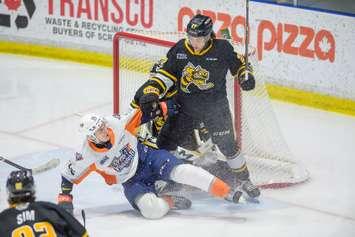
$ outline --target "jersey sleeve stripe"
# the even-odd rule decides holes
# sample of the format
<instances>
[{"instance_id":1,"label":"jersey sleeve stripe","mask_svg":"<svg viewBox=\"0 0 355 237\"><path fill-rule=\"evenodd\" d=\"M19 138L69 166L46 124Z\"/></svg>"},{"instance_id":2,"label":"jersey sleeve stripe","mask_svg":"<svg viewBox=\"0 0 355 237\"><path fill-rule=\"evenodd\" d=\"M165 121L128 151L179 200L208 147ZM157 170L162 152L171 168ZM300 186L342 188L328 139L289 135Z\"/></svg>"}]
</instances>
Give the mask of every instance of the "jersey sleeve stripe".
<instances>
[{"instance_id":1,"label":"jersey sleeve stripe","mask_svg":"<svg viewBox=\"0 0 355 237\"><path fill-rule=\"evenodd\" d=\"M173 97L177 92L177 90L173 90L173 91L166 93L166 97L169 98Z\"/></svg>"},{"instance_id":2,"label":"jersey sleeve stripe","mask_svg":"<svg viewBox=\"0 0 355 237\"><path fill-rule=\"evenodd\" d=\"M91 172L96 170L96 166L95 164L91 164L79 177L74 180L73 181L74 184L78 184L90 174Z\"/></svg>"},{"instance_id":3,"label":"jersey sleeve stripe","mask_svg":"<svg viewBox=\"0 0 355 237\"><path fill-rule=\"evenodd\" d=\"M97 168L96 169L95 171L99 174L104 178L106 183L110 185L115 184L119 183L118 182L117 177L114 175L109 174L104 171Z\"/></svg>"},{"instance_id":4,"label":"jersey sleeve stripe","mask_svg":"<svg viewBox=\"0 0 355 237\"><path fill-rule=\"evenodd\" d=\"M165 84L168 89L172 87L174 85L175 81L174 82L171 78L159 73L156 73L156 75L154 77L159 79Z\"/></svg>"},{"instance_id":5,"label":"jersey sleeve stripe","mask_svg":"<svg viewBox=\"0 0 355 237\"><path fill-rule=\"evenodd\" d=\"M158 72L159 73L167 77L172 80L172 81L177 82L177 78L173 75L166 71L162 69L159 69Z\"/></svg>"},{"instance_id":6,"label":"jersey sleeve stripe","mask_svg":"<svg viewBox=\"0 0 355 237\"><path fill-rule=\"evenodd\" d=\"M133 135L136 136L138 127L140 126L142 117L142 113L141 110L137 109L133 116L131 118L127 123L125 127L126 130Z\"/></svg>"},{"instance_id":7,"label":"jersey sleeve stripe","mask_svg":"<svg viewBox=\"0 0 355 237\"><path fill-rule=\"evenodd\" d=\"M139 108L139 105L136 103L137 102L133 100L130 104L131 107L135 109Z\"/></svg>"},{"instance_id":8,"label":"jersey sleeve stripe","mask_svg":"<svg viewBox=\"0 0 355 237\"><path fill-rule=\"evenodd\" d=\"M153 77L148 80L153 81L154 81L158 83L160 85L163 90L161 93L161 94L166 92L167 88L166 84L160 79L156 77Z\"/></svg>"}]
</instances>

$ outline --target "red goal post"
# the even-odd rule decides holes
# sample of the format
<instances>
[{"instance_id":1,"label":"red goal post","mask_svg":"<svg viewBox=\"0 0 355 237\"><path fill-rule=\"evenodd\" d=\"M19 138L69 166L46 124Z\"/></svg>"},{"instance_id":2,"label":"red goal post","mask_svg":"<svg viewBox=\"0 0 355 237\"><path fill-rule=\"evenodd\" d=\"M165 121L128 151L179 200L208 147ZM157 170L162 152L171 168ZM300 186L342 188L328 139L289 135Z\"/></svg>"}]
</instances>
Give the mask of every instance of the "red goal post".
<instances>
[{"instance_id":1,"label":"red goal post","mask_svg":"<svg viewBox=\"0 0 355 237\"><path fill-rule=\"evenodd\" d=\"M308 179L309 175L308 171L293 157L282 135L268 95L263 77L259 72L258 67L258 63L255 58L251 57L250 60L254 67L256 80L256 88L251 92L245 92L240 90L239 84L235 82L232 78L228 78L227 90L234 121L235 128L238 144L247 158L248 165L251 172L253 181L261 187L268 188L279 188L303 182ZM127 32L119 32L115 34L113 42L113 110L114 114L123 113L127 110L136 90L149 78L149 72L153 64L165 56L168 51L182 35L178 33L150 32L131 33ZM233 44L236 50L243 48Z\"/></svg>"}]
</instances>

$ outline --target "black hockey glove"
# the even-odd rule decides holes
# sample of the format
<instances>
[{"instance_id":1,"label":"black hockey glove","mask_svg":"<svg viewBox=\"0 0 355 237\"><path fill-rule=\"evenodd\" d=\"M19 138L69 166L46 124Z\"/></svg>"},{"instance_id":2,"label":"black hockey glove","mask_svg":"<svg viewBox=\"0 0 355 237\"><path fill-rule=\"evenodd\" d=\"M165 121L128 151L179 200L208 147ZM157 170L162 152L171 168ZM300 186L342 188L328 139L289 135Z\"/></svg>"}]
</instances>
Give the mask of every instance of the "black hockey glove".
<instances>
[{"instance_id":1,"label":"black hockey glove","mask_svg":"<svg viewBox=\"0 0 355 237\"><path fill-rule=\"evenodd\" d=\"M167 59L163 58L161 59L153 65L150 71L151 74L153 74L157 73L159 69L163 67L163 65L166 60Z\"/></svg>"},{"instance_id":2,"label":"black hockey glove","mask_svg":"<svg viewBox=\"0 0 355 237\"><path fill-rule=\"evenodd\" d=\"M158 62L159 63L155 63L152 67L150 71L151 75L152 74L158 73L156 72L161 68L161 64Z\"/></svg>"},{"instance_id":3,"label":"black hockey glove","mask_svg":"<svg viewBox=\"0 0 355 237\"><path fill-rule=\"evenodd\" d=\"M73 200L73 196L70 194L66 194L60 193L58 196L58 205L64 209L68 212L73 215L73 209L74 209L72 201Z\"/></svg>"},{"instance_id":4,"label":"black hockey glove","mask_svg":"<svg viewBox=\"0 0 355 237\"><path fill-rule=\"evenodd\" d=\"M255 87L255 80L254 75L250 72L248 72L248 79L246 79L246 74L243 74L238 78L239 82L240 85L243 90L246 91L253 90Z\"/></svg>"},{"instance_id":5,"label":"black hockey glove","mask_svg":"<svg viewBox=\"0 0 355 237\"><path fill-rule=\"evenodd\" d=\"M158 95L151 93L147 94L144 94L139 100L139 105L143 115L151 119L152 118L156 117L157 115L161 114L159 103L159 99Z\"/></svg>"},{"instance_id":6,"label":"black hockey glove","mask_svg":"<svg viewBox=\"0 0 355 237\"><path fill-rule=\"evenodd\" d=\"M248 63L248 67L246 67L245 62L238 71L237 76L238 81L241 87L244 91L248 91L254 89L255 87L255 77L254 79L253 69L250 63ZM247 79L246 76L246 75L248 75Z\"/></svg>"}]
</instances>

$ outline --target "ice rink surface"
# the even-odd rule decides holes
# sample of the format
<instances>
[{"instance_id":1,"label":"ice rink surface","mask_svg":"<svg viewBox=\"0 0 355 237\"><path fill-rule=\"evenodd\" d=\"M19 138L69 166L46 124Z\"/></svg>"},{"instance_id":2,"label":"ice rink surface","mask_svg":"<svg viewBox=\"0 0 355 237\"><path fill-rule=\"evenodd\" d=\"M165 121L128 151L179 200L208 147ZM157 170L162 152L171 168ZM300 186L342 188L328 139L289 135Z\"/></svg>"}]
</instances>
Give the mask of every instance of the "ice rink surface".
<instances>
[{"instance_id":1,"label":"ice rink surface","mask_svg":"<svg viewBox=\"0 0 355 237\"><path fill-rule=\"evenodd\" d=\"M355 117L349 116L273 101L273 106L282 131L289 146L295 157L307 167L311 174L311 179L306 183L279 190L263 190L260 204L243 203L235 205L203 195L193 195L193 208L187 211L173 212L161 220L145 220L134 212L123 196L121 186L107 187L98 175L93 174L73 191L77 218L81 221L80 210L86 210L86 223L90 236L179 236L216 236L220 237L237 236L261 236L265 237L294 236L307 237L322 236L355 237ZM112 110L112 69L81 64L29 57L0 54L0 155L30 167L38 165L54 157L62 159L61 165L82 142L77 130L79 115L90 111L109 115ZM60 186L60 168L35 176L37 188L37 199L55 202ZM0 162L0 211L7 207L5 187L6 178L12 168Z\"/></svg>"}]
</instances>

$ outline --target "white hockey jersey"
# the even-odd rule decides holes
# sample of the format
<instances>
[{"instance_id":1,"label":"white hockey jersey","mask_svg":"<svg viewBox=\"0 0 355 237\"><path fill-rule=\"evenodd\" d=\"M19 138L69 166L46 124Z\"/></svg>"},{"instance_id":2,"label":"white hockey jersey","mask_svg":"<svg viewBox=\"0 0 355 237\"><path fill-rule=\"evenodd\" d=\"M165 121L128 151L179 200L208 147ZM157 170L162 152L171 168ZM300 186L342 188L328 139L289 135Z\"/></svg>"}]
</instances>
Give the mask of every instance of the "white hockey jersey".
<instances>
[{"instance_id":1,"label":"white hockey jersey","mask_svg":"<svg viewBox=\"0 0 355 237\"><path fill-rule=\"evenodd\" d=\"M97 172L103 176L107 184L123 183L135 175L139 160L138 155L136 134L141 122L142 114L140 110L134 110L126 116L113 116L105 117L109 131L109 135L112 146L110 149L104 148L97 148L92 142L85 140L81 150L81 152L77 152L74 159L70 160L66 165L62 173L63 176L71 182L77 184L81 182L85 177L93 171Z\"/></svg>"}]
</instances>

